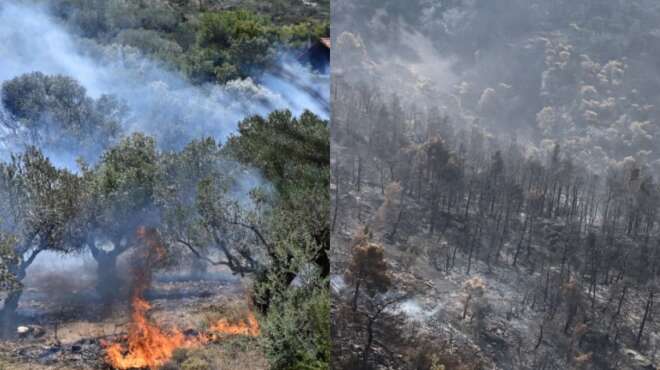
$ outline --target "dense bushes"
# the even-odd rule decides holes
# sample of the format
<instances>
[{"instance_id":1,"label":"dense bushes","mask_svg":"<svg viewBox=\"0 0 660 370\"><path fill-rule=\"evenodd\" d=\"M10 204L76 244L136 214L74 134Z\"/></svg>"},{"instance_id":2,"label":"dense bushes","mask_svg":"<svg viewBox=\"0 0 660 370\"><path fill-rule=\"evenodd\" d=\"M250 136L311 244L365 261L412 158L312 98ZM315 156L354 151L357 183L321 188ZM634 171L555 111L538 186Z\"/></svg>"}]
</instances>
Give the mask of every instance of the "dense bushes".
<instances>
[{"instance_id":1,"label":"dense bushes","mask_svg":"<svg viewBox=\"0 0 660 370\"><path fill-rule=\"evenodd\" d=\"M165 62L182 71L195 83L216 82L223 83L232 79L257 75L276 59L276 53L294 50L296 55L311 41L329 34L329 24L318 6L274 2L267 4L254 4L250 1L238 5L236 9L220 9L200 1L197 7L186 1L167 1L145 0L136 1L116 0L101 1L55 0L49 3L54 13L65 21L67 26L82 37L93 39L102 44L116 43L135 47L146 55Z\"/></svg>"},{"instance_id":2,"label":"dense bushes","mask_svg":"<svg viewBox=\"0 0 660 370\"><path fill-rule=\"evenodd\" d=\"M244 10L234 11L205 13L201 16L197 34L197 42L185 67L189 75L196 81L215 80L223 82L239 77L244 77L250 75L254 71L264 67L272 59L274 50L272 45L275 40L274 26L264 17Z\"/></svg>"},{"instance_id":3,"label":"dense bushes","mask_svg":"<svg viewBox=\"0 0 660 370\"><path fill-rule=\"evenodd\" d=\"M329 365L331 343L329 318L330 312L330 299L327 287L327 281L316 274L310 274L302 285L277 290L278 294L273 300L268 314L265 318L265 332L264 346L272 369L301 370L327 370Z\"/></svg>"},{"instance_id":4,"label":"dense bushes","mask_svg":"<svg viewBox=\"0 0 660 370\"><path fill-rule=\"evenodd\" d=\"M277 198L273 206L270 225L272 250L271 265L258 276L255 288L257 304L268 312L265 318L265 347L272 369L305 370L319 370L328 368L330 347L329 298L328 287L329 265L328 255L329 245L329 194L327 190L329 183L329 140L328 123L308 111L296 119L289 111L272 112L266 119L256 116L244 120L239 126L240 134L229 141L227 148L235 158L248 165L258 168L277 190Z\"/></svg>"},{"instance_id":5,"label":"dense bushes","mask_svg":"<svg viewBox=\"0 0 660 370\"><path fill-rule=\"evenodd\" d=\"M93 148L103 149L119 135L120 123L126 113L125 106L112 96L104 95L97 99L89 97L85 88L72 78L58 75L51 76L37 72L22 75L3 83L0 94L2 105L11 116L13 123L8 124L20 126L11 128L23 129L29 132L32 144L41 144L47 147L69 145L73 142L85 149Z\"/></svg>"}]
</instances>

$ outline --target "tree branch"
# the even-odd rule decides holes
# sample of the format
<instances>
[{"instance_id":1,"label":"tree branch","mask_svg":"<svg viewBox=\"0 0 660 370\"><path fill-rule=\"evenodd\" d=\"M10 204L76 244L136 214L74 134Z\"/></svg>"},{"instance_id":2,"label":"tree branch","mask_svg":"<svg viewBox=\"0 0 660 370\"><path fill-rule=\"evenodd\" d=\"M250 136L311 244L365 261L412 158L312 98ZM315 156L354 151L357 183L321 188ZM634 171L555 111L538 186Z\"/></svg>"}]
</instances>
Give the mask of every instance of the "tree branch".
<instances>
[{"instance_id":1,"label":"tree branch","mask_svg":"<svg viewBox=\"0 0 660 370\"><path fill-rule=\"evenodd\" d=\"M176 239L175 241L183 245L189 249L196 257L205 261L213 265L224 265L229 266L229 263L226 261L215 261L206 256L202 255L193 245L186 241L181 239Z\"/></svg>"},{"instance_id":2,"label":"tree branch","mask_svg":"<svg viewBox=\"0 0 660 370\"><path fill-rule=\"evenodd\" d=\"M249 224L236 220L232 221L227 221L231 224L243 227L248 229L252 231L266 248L269 255L274 258L275 256L271 244L267 242L265 238L258 228L253 224Z\"/></svg>"}]
</instances>

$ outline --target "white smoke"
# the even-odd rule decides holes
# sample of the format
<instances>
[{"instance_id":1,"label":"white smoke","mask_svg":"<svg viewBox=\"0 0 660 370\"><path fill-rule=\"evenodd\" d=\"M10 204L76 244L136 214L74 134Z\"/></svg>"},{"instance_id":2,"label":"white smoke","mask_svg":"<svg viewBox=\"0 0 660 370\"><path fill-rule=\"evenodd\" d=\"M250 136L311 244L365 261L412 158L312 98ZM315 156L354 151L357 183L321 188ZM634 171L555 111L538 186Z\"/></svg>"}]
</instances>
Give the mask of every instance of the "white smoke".
<instances>
[{"instance_id":1,"label":"white smoke","mask_svg":"<svg viewBox=\"0 0 660 370\"><path fill-rule=\"evenodd\" d=\"M439 311L438 307L431 309L427 307L423 307L417 299L412 298L405 301L399 306L399 311L403 313L408 317L416 321L423 321L435 315Z\"/></svg>"},{"instance_id":2,"label":"white smoke","mask_svg":"<svg viewBox=\"0 0 660 370\"><path fill-rule=\"evenodd\" d=\"M179 149L195 138L210 136L222 142L236 130L238 121L255 114L265 115L276 109L289 109L297 116L306 109L328 119L329 76L316 74L292 60L282 59L276 71L268 72L258 81L249 78L230 82L225 85L192 86L180 73L166 68L163 64L145 57L135 48L114 44L101 46L90 40L82 39L68 33L43 7L34 5L27 6L10 1L0 5L0 83L26 73L37 71L47 74L60 74L75 78L94 99L104 94L112 94L123 100L131 110L124 128L125 133L139 131L154 136L162 149ZM79 155L73 147L70 153L47 153L57 166L75 167L75 158ZM4 139L0 150L5 158L8 150L16 150L17 145ZM7 135L0 129L0 135Z\"/></svg>"},{"instance_id":3,"label":"white smoke","mask_svg":"<svg viewBox=\"0 0 660 370\"><path fill-rule=\"evenodd\" d=\"M329 75L316 73L292 59L282 57L275 70L266 72L258 81L250 78L232 81L222 86L213 84L193 86L180 73L142 55L138 49L118 44L100 45L92 40L84 39L71 34L51 16L45 6L19 4L17 0L0 2L0 84L23 74L37 71L50 75L60 74L74 78L85 88L90 97L97 98L104 94L113 94L127 104L130 110L123 128L124 134L139 131L155 137L162 150L179 150L193 139L210 136L223 143L235 131L239 121L253 114L266 115L275 109L290 109L295 116L308 109L325 119L329 119ZM30 274L36 271L77 271L94 263L86 251L84 255L62 255L52 252L43 252L30 268ZM80 148L65 149L41 148L55 165L77 171L76 159L83 154ZM6 160L10 153L21 150L26 143L19 140L20 136L0 124L0 160ZM239 183L233 195L244 200L248 190L265 183L257 171L247 170L237 178ZM0 123L10 118L0 105Z\"/></svg>"}]
</instances>

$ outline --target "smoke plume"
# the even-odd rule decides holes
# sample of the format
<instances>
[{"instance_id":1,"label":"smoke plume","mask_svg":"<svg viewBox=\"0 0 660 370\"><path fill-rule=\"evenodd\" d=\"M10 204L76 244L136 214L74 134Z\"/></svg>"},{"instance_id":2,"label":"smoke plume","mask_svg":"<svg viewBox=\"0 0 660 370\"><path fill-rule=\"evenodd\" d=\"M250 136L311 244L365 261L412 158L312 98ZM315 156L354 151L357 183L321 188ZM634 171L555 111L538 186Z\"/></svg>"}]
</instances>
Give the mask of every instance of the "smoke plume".
<instances>
[{"instance_id":1,"label":"smoke plume","mask_svg":"<svg viewBox=\"0 0 660 370\"><path fill-rule=\"evenodd\" d=\"M314 73L290 58L282 55L277 68L266 72L259 80L249 78L232 81L222 86L214 84L194 87L179 73L168 68L162 63L149 59L133 47L116 44L100 45L93 41L72 35L50 15L45 7L34 5L27 6L11 1L0 5L0 83L23 74L38 71L50 75L65 75L77 80L92 98L98 98L103 94L111 94L122 100L129 108L128 115L123 124L124 134L139 131L155 137L162 150L179 150L192 139L210 136L221 142L235 131L240 120L250 115L259 114L264 115L275 109L290 109L296 116L306 109L311 110L324 118L328 118L329 76ZM48 152L48 148L44 148L56 165L75 169L75 158L80 156L91 162L95 153L81 153L76 149ZM9 152L18 150L26 143L3 127L0 132L4 137L0 149L5 159ZM9 119L7 112L1 112L0 118Z\"/></svg>"}]
</instances>

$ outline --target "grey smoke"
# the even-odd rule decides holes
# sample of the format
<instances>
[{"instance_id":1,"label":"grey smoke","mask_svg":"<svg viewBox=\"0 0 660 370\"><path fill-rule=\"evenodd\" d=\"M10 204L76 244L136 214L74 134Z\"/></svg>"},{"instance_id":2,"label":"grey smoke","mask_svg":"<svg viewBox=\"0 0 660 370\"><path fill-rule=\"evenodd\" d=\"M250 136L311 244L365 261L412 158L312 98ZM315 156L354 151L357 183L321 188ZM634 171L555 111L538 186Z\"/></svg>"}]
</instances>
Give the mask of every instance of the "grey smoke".
<instances>
[{"instance_id":1,"label":"grey smoke","mask_svg":"<svg viewBox=\"0 0 660 370\"><path fill-rule=\"evenodd\" d=\"M76 78L92 97L97 98L102 94L112 94L123 100L131 110L124 128L125 133L139 131L156 137L161 149L168 150L180 149L192 139L211 136L222 142L236 130L238 121L253 114L265 115L276 109L290 109L296 116L306 109L328 119L329 76L317 74L283 55L276 71L268 72L258 81L249 78L230 82L222 86L217 85L193 86L177 72L169 70L162 64L146 57L135 48L116 44L100 45L91 40L82 39L70 34L49 15L45 7L34 5L27 6L11 1L0 5L0 82L34 71L40 71L46 74L61 74ZM75 159L79 155L74 148L69 152L48 153L56 165L75 169ZM6 139L0 147L4 158L9 150L17 150L17 143L7 141L7 132L0 131Z\"/></svg>"},{"instance_id":2,"label":"grey smoke","mask_svg":"<svg viewBox=\"0 0 660 370\"><path fill-rule=\"evenodd\" d=\"M655 29L659 15L657 4L651 1L576 3L510 0L496 1L476 1L466 0L443 2L411 1L400 7L396 1L384 1L379 7L348 0L333 1L333 32L338 39L345 31L357 35L362 41L370 60L362 63L372 75L368 85L386 96L396 91L411 112L412 106L435 107L449 115L455 127L469 131L473 127L497 138L501 146L508 146L513 135L525 151L538 153L541 158L555 142L561 142L563 154L570 155L575 162L601 174L608 168L629 157L656 175L660 174L659 126L655 120L660 79L656 66L657 50L637 41L649 39L655 46L659 32ZM607 20L603 29L589 38L596 22ZM364 77L368 71L351 76L351 83ZM343 52L336 47L334 63L341 59ZM341 65L333 71L349 67Z\"/></svg>"},{"instance_id":3,"label":"grey smoke","mask_svg":"<svg viewBox=\"0 0 660 370\"><path fill-rule=\"evenodd\" d=\"M276 69L266 72L258 81L250 78L232 81L222 86L211 84L196 86L191 84L179 73L145 56L136 48L117 44L103 45L71 34L51 16L45 6L27 5L12 0L0 2L0 83L26 73L37 71L50 75L59 74L75 78L93 99L105 94L112 94L123 100L131 110L123 128L125 135L138 131L154 136L162 150L179 150L193 139L211 136L221 143L236 131L238 122L253 114L266 115L275 109L290 109L296 116L308 109L325 119L329 119L329 75L313 72L290 57L282 56ZM42 252L30 269L29 275L41 271L60 274L90 269L95 263L87 251L77 255L62 255L52 252ZM77 171L76 159L81 156L92 163L95 159L75 147L65 149L41 148L56 166ZM238 185L231 193L246 206L248 190L258 186L267 186L257 171L247 169L237 179ZM22 136L0 125L0 160L6 160L11 153L21 150L28 143L21 140ZM0 105L0 121L9 119L9 115ZM40 279L36 276L25 285L33 285Z\"/></svg>"}]
</instances>

